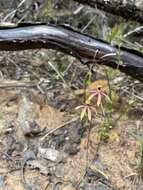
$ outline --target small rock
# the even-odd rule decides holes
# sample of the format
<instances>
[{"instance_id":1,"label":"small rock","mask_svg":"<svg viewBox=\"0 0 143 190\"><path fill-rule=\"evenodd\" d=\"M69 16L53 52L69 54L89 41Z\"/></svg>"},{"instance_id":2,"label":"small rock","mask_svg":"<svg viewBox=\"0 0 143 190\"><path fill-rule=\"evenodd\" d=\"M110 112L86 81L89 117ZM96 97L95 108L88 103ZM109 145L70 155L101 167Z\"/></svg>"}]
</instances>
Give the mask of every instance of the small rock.
<instances>
[{"instance_id":1,"label":"small rock","mask_svg":"<svg viewBox=\"0 0 143 190\"><path fill-rule=\"evenodd\" d=\"M66 172L67 172L65 166L65 164L63 163L59 163L56 168L55 170L55 174L58 178L62 178L63 179Z\"/></svg>"},{"instance_id":2,"label":"small rock","mask_svg":"<svg viewBox=\"0 0 143 190\"><path fill-rule=\"evenodd\" d=\"M84 185L83 190L110 190L112 189L107 186L101 183L100 183L96 185L90 184L85 184L85 187Z\"/></svg>"},{"instance_id":3,"label":"small rock","mask_svg":"<svg viewBox=\"0 0 143 190\"><path fill-rule=\"evenodd\" d=\"M23 94L20 100L19 105L18 120L19 126L19 133L18 136L22 136L22 133L21 135L20 131L23 131L23 134L26 136L32 136L36 134L41 132L41 130L39 126L36 122L37 116L38 118L38 112L37 114L39 106L33 102L31 102L27 94Z\"/></svg>"},{"instance_id":4,"label":"small rock","mask_svg":"<svg viewBox=\"0 0 143 190\"><path fill-rule=\"evenodd\" d=\"M65 186L64 186L62 190L77 190L70 184Z\"/></svg>"},{"instance_id":5,"label":"small rock","mask_svg":"<svg viewBox=\"0 0 143 190\"><path fill-rule=\"evenodd\" d=\"M142 183L138 185L137 190L143 190L143 183Z\"/></svg>"},{"instance_id":6,"label":"small rock","mask_svg":"<svg viewBox=\"0 0 143 190\"><path fill-rule=\"evenodd\" d=\"M83 188L83 190L95 190L95 186L92 184L85 184ZM96 188L96 190L97 190L97 189Z\"/></svg>"},{"instance_id":7,"label":"small rock","mask_svg":"<svg viewBox=\"0 0 143 190\"><path fill-rule=\"evenodd\" d=\"M0 188L3 188L5 185L5 181L4 177L0 175Z\"/></svg>"},{"instance_id":8,"label":"small rock","mask_svg":"<svg viewBox=\"0 0 143 190\"><path fill-rule=\"evenodd\" d=\"M78 145L74 144L67 143L64 148L64 152L70 155L76 155L79 151L80 149L76 146Z\"/></svg>"},{"instance_id":9,"label":"small rock","mask_svg":"<svg viewBox=\"0 0 143 190\"><path fill-rule=\"evenodd\" d=\"M57 149L61 147L61 145L62 147L64 143L65 145L65 141L66 135L67 134L63 133L64 132L59 130L56 132L60 134L58 136L57 133L55 138L54 136L54 142L52 143L56 145L54 147Z\"/></svg>"},{"instance_id":10,"label":"small rock","mask_svg":"<svg viewBox=\"0 0 143 190\"><path fill-rule=\"evenodd\" d=\"M54 185L54 186L52 190L61 190L61 183L60 182L55 184Z\"/></svg>"},{"instance_id":11,"label":"small rock","mask_svg":"<svg viewBox=\"0 0 143 190\"><path fill-rule=\"evenodd\" d=\"M28 161L27 162L27 166L31 169L38 169L39 170L41 174L46 175L50 174L49 173L48 167L46 163L45 164L43 160L30 160Z\"/></svg>"},{"instance_id":12,"label":"small rock","mask_svg":"<svg viewBox=\"0 0 143 190\"><path fill-rule=\"evenodd\" d=\"M35 160L36 158L36 157L35 153L31 150L28 150L24 152L23 155L23 159L24 161L31 160Z\"/></svg>"},{"instance_id":13,"label":"small rock","mask_svg":"<svg viewBox=\"0 0 143 190\"><path fill-rule=\"evenodd\" d=\"M65 154L60 152L57 150L50 148L39 148L39 152L41 156L41 157L54 162L58 162L62 161L65 157L66 155Z\"/></svg>"},{"instance_id":14,"label":"small rock","mask_svg":"<svg viewBox=\"0 0 143 190\"><path fill-rule=\"evenodd\" d=\"M31 121L27 122L29 121L25 121L25 125L23 129L23 134L26 136L33 136L41 132L41 130L38 124L34 121L30 122Z\"/></svg>"},{"instance_id":15,"label":"small rock","mask_svg":"<svg viewBox=\"0 0 143 190\"><path fill-rule=\"evenodd\" d=\"M112 189L105 185L101 183L95 186L95 190L112 190Z\"/></svg>"},{"instance_id":16,"label":"small rock","mask_svg":"<svg viewBox=\"0 0 143 190\"><path fill-rule=\"evenodd\" d=\"M118 84L124 80L123 76L119 76L121 77L116 77L113 81L112 83L115 85Z\"/></svg>"}]
</instances>

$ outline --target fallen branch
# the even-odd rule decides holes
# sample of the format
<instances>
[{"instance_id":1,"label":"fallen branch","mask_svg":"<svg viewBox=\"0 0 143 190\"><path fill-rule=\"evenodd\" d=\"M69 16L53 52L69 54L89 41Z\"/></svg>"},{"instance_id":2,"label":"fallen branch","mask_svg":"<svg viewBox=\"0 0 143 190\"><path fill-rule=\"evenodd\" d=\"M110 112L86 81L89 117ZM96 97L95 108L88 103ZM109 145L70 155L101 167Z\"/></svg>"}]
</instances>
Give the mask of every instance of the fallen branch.
<instances>
[{"instance_id":1,"label":"fallen branch","mask_svg":"<svg viewBox=\"0 0 143 190\"><path fill-rule=\"evenodd\" d=\"M143 23L143 8L140 8L140 5L136 5L134 1L130 1L118 0L73 0L78 2L92 7L94 8L98 7L97 8L109 13L114 14L120 16L122 16L124 18L133 20L137 21L141 23ZM142 3L143 5L143 2L140 2L140 4Z\"/></svg>"},{"instance_id":2,"label":"fallen branch","mask_svg":"<svg viewBox=\"0 0 143 190\"><path fill-rule=\"evenodd\" d=\"M38 25L28 25L18 26L7 28L0 28L0 50L11 51L20 50L45 48L50 49L55 49L61 51L77 58L84 64L90 63L94 64L95 63L108 66L116 69L117 67L121 71L143 82L143 54L136 51L123 48L119 48L111 45L103 41L99 40L87 35L81 33L72 29L63 26L38 24Z\"/></svg>"},{"instance_id":3,"label":"fallen branch","mask_svg":"<svg viewBox=\"0 0 143 190\"><path fill-rule=\"evenodd\" d=\"M0 89L7 88L11 88L9 89L14 88L35 88L38 86L38 82L37 84L32 82L25 82L13 80L8 81L10 80L0 80Z\"/></svg>"}]
</instances>

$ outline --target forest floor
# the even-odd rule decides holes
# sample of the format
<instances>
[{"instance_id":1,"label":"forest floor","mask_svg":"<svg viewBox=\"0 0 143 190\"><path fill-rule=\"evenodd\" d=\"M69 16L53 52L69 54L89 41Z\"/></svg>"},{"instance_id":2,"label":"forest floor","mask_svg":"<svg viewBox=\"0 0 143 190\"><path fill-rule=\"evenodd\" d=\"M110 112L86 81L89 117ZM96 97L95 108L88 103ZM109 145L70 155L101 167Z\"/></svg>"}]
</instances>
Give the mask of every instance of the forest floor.
<instances>
[{"instance_id":1,"label":"forest floor","mask_svg":"<svg viewBox=\"0 0 143 190\"><path fill-rule=\"evenodd\" d=\"M82 89L84 86L85 77L89 70L88 67L82 65L76 60L72 58L68 58L70 63L62 72L63 82L60 77L48 64L47 50L40 50L38 51L19 53L3 53L1 59L0 104L0 189L9 190L111 190L143 190L142 178L143 174L143 155L142 145L143 125L142 118L143 116L142 101L135 98L139 95L134 96L131 90L138 86L140 90L140 95L142 94L141 85L137 80L133 85L130 79L120 73L111 77L111 84L114 83L114 92L118 98L114 103L112 109L105 106L105 114L109 115L105 126L105 116L94 117L92 123L90 134L88 133L89 125L86 120L80 121L79 113L75 109L79 104L79 99L83 100L83 95L76 97L74 93L77 89ZM105 76L102 69L98 67L99 71L98 74L91 76L91 82L98 80L105 80ZM66 60L63 54L62 62L65 64ZM7 64L5 60L9 60Z\"/></svg>"}]
</instances>

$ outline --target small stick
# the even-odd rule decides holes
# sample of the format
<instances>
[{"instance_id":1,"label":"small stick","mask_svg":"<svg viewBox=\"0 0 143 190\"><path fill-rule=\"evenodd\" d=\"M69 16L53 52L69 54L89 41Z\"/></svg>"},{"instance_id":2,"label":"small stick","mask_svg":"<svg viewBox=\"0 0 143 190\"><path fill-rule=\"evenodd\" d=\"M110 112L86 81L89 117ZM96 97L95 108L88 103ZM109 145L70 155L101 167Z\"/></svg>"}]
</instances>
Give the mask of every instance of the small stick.
<instances>
[{"instance_id":1,"label":"small stick","mask_svg":"<svg viewBox=\"0 0 143 190\"><path fill-rule=\"evenodd\" d=\"M46 133L41 139L42 142L47 136L48 136L53 133L57 130L60 129L69 124L76 121L78 118L75 118L71 120L66 122L55 128Z\"/></svg>"}]
</instances>

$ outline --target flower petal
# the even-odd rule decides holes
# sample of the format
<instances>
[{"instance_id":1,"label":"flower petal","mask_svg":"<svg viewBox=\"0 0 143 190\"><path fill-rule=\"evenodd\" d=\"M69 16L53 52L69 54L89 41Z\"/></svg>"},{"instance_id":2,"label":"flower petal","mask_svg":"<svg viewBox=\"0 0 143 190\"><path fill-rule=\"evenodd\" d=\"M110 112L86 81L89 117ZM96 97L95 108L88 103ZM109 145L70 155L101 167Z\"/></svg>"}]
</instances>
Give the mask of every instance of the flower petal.
<instances>
[{"instance_id":1,"label":"flower petal","mask_svg":"<svg viewBox=\"0 0 143 190\"><path fill-rule=\"evenodd\" d=\"M111 102L111 100L109 96L103 92L102 91L102 95L110 102Z\"/></svg>"},{"instance_id":2,"label":"flower petal","mask_svg":"<svg viewBox=\"0 0 143 190\"><path fill-rule=\"evenodd\" d=\"M95 93L91 94L88 98L88 101L90 101L93 97L97 95L98 94L93 94Z\"/></svg>"},{"instance_id":3,"label":"flower petal","mask_svg":"<svg viewBox=\"0 0 143 190\"><path fill-rule=\"evenodd\" d=\"M81 121L83 119L86 113L87 108L85 107L84 107L81 112L80 117Z\"/></svg>"},{"instance_id":4,"label":"flower petal","mask_svg":"<svg viewBox=\"0 0 143 190\"><path fill-rule=\"evenodd\" d=\"M84 107L84 105L79 105L81 106L78 106L75 108L76 110Z\"/></svg>"},{"instance_id":5,"label":"flower petal","mask_svg":"<svg viewBox=\"0 0 143 190\"><path fill-rule=\"evenodd\" d=\"M98 108L101 103L101 99L102 99L101 93L98 93L97 102L97 104Z\"/></svg>"},{"instance_id":6,"label":"flower petal","mask_svg":"<svg viewBox=\"0 0 143 190\"><path fill-rule=\"evenodd\" d=\"M89 121L91 121L91 110L88 106L87 110L88 118Z\"/></svg>"},{"instance_id":7,"label":"flower petal","mask_svg":"<svg viewBox=\"0 0 143 190\"><path fill-rule=\"evenodd\" d=\"M97 90L95 89L96 90L92 89L94 90L90 89L92 90L87 90L91 93L97 93Z\"/></svg>"}]
</instances>

